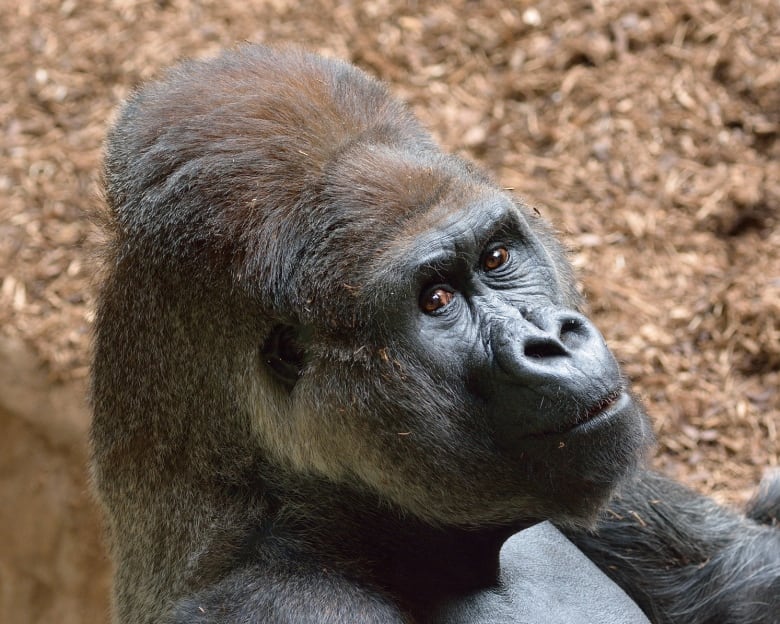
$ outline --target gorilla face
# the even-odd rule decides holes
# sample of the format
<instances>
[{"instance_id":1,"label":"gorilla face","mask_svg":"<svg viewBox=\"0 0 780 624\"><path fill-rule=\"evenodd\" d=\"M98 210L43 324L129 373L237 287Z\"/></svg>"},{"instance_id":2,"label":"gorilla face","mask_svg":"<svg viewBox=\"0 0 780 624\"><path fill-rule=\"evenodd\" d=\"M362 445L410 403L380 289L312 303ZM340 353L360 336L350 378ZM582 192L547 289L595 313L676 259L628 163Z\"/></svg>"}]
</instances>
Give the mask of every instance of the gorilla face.
<instances>
[{"instance_id":1,"label":"gorilla face","mask_svg":"<svg viewBox=\"0 0 780 624\"><path fill-rule=\"evenodd\" d=\"M339 304L336 319L324 309L295 325L273 332L265 348L266 360L276 370L275 377L289 387L292 406L285 425L298 442L288 439L273 446L286 449L306 447L295 454L298 465L338 479L366 486L431 522L469 525L552 517L564 523L588 521L624 475L630 472L651 436L643 414L631 396L617 364L597 329L580 312L571 273L561 250L541 220L493 186L452 161L418 164L397 153L379 168L375 162L359 180L324 190L333 211L346 210L349 216L320 243L323 248L340 238L341 259L326 265L315 283L329 283L331 293L347 290L345 298L332 297L326 305ZM424 192L410 192L403 182L425 177ZM353 176L364 161L353 151L348 160ZM387 178L397 180L398 186L390 191Z\"/></svg>"}]
</instances>

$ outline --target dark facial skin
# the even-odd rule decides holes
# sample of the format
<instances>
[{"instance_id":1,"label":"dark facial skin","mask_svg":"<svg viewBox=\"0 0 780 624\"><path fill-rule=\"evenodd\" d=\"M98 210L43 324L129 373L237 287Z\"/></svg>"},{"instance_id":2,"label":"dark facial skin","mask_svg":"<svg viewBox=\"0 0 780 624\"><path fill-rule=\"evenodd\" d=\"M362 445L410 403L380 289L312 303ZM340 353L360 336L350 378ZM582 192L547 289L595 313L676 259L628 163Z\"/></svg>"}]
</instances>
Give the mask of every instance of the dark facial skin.
<instances>
[{"instance_id":1,"label":"dark facial skin","mask_svg":"<svg viewBox=\"0 0 780 624\"><path fill-rule=\"evenodd\" d=\"M431 357L429 364L460 368L471 392L486 401L496 427L497 440L510 452L523 453L523 439L531 437L533 445L543 436L553 436L564 444L561 436L595 435L598 428L609 426L612 418L628 422L636 416L625 393L618 366L595 327L583 315L564 305L551 259L532 232L519 208L500 195L489 197L443 223L435 246L420 245L421 257L413 278L420 286L419 309L411 312L410 330L418 335L420 352Z\"/></svg>"}]
</instances>

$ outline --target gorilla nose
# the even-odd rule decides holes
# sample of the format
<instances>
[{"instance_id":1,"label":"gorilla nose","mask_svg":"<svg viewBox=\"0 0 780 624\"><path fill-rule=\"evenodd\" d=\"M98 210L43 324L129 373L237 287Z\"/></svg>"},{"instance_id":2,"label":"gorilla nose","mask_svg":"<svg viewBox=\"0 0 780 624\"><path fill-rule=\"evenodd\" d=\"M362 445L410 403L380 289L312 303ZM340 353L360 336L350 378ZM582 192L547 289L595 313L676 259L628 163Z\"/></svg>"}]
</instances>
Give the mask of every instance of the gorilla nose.
<instances>
[{"instance_id":1,"label":"gorilla nose","mask_svg":"<svg viewBox=\"0 0 780 624\"><path fill-rule=\"evenodd\" d=\"M526 320L539 330L541 335L530 335L524 345L524 354L529 357L542 358L569 355L593 338L595 334L600 341L600 336L587 318L572 311L551 309L533 309L525 315Z\"/></svg>"},{"instance_id":2,"label":"gorilla nose","mask_svg":"<svg viewBox=\"0 0 780 624\"><path fill-rule=\"evenodd\" d=\"M517 380L535 384L554 382L565 386L576 378L598 378L611 377L617 374L617 367L600 334L587 318L571 310L552 308L540 308L497 321L491 325L490 340L496 363L500 369Z\"/></svg>"}]
</instances>

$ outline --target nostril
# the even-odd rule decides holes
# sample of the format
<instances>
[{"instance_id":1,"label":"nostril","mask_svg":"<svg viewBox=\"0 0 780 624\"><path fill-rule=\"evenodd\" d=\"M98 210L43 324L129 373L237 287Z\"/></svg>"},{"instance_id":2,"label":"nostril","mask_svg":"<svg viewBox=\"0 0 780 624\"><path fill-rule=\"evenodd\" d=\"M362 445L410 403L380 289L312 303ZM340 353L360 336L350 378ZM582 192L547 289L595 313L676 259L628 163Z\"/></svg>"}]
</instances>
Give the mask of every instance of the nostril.
<instances>
[{"instance_id":1,"label":"nostril","mask_svg":"<svg viewBox=\"0 0 780 624\"><path fill-rule=\"evenodd\" d=\"M577 317L569 317L562 320L559 332L560 341L568 348L573 349L578 347L582 342L588 338L589 332L587 324Z\"/></svg>"},{"instance_id":2,"label":"nostril","mask_svg":"<svg viewBox=\"0 0 780 624\"><path fill-rule=\"evenodd\" d=\"M536 358L540 359L564 356L567 352L564 346L556 340L546 339L529 339L524 346L524 356L531 358Z\"/></svg>"}]
</instances>

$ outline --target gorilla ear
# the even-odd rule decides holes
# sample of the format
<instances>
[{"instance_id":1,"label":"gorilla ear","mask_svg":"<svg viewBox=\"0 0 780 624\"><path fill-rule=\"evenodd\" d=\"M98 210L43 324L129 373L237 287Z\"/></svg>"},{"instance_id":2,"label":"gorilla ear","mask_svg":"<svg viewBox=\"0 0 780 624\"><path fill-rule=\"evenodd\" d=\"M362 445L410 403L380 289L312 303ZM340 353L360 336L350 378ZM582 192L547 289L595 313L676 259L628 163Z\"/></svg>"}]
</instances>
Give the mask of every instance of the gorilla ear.
<instances>
[{"instance_id":1,"label":"gorilla ear","mask_svg":"<svg viewBox=\"0 0 780 624\"><path fill-rule=\"evenodd\" d=\"M265 364L277 380L291 391L301 374L305 360L305 353L301 343L300 329L296 326L280 324L273 327L261 348L261 355Z\"/></svg>"}]
</instances>

